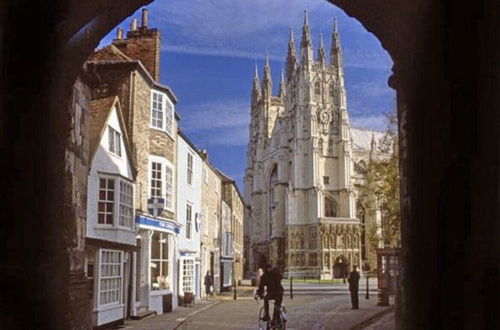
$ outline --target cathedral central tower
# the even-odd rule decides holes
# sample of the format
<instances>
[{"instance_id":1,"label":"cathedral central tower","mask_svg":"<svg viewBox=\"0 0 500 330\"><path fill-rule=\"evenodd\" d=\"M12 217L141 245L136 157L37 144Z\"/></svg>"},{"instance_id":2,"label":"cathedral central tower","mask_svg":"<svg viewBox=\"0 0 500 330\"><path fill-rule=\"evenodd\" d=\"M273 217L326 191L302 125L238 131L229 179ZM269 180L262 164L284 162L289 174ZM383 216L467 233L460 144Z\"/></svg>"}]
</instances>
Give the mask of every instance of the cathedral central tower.
<instances>
[{"instance_id":1,"label":"cathedral central tower","mask_svg":"<svg viewBox=\"0 0 500 330\"><path fill-rule=\"evenodd\" d=\"M300 60L297 55L293 32L291 29L286 60L286 77L282 74L278 96L272 95L273 86L269 61L266 56L262 85L256 67L251 95L251 118L247 156L247 167L244 180L249 243L249 259L251 271L255 271L263 254L272 264L281 265L287 275L300 276L343 277L347 264L360 264L360 223L356 216L354 193L351 186L352 159L350 125L346 106L341 45L336 21L333 25L329 64L322 35L315 59L308 17L306 11L300 42Z\"/></svg>"}]
</instances>

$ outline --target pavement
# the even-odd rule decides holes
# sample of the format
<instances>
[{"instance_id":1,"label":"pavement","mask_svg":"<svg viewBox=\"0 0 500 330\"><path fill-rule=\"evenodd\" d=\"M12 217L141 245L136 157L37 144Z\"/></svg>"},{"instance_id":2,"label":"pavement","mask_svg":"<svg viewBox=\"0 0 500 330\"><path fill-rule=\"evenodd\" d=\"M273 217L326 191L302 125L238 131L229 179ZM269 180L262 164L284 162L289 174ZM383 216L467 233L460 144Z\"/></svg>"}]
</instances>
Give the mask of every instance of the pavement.
<instances>
[{"instance_id":1,"label":"pavement","mask_svg":"<svg viewBox=\"0 0 500 330\"><path fill-rule=\"evenodd\" d=\"M350 304L350 295L346 285L308 284L294 284L294 294L292 300L286 286L283 304L287 310L287 329L328 330L356 330L360 329L381 330L394 330L394 319L392 307L383 307L377 306L376 285L370 281L369 299L365 299L366 289L360 282L359 301L359 310L352 310ZM233 300L233 292L226 292L206 300L199 301L191 307L179 307L170 313L152 316L139 320L128 320L118 328L123 329L157 330L164 329L243 329L247 330L258 329L258 314L262 304L256 302L253 298L254 287L248 286L239 286L237 290L237 300Z\"/></svg>"}]
</instances>

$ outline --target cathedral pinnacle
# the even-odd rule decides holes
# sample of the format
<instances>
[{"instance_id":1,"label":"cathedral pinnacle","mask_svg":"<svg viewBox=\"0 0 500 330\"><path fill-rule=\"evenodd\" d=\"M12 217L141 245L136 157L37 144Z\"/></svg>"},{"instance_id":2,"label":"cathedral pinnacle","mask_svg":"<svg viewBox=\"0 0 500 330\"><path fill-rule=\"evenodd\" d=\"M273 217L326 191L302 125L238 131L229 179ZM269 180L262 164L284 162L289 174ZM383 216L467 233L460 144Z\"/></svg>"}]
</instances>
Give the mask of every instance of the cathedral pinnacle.
<instances>
[{"instance_id":1,"label":"cathedral pinnacle","mask_svg":"<svg viewBox=\"0 0 500 330\"><path fill-rule=\"evenodd\" d=\"M312 47L311 37L310 33L310 29L308 19L307 9L304 12L304 23L302 31L301 47L304 48L308 47Z\"/></svg>"},{"instance_id":2,"label":"cathedral pinnacle","mask_svg":"<svg viewBox=\"0 0 500 330\"><path fill-rule=\"evenodd\" d=\"M271 71L269 61L269 56L270 55L266 54L265 66L264 69L263 86L262 88L264 97L271 97L272 95L272 82Z\"/></svg>"},{"instance_id":3,"label":"cathedral pinnacle","mask_svg":"<svg viewBox=\"0 0 500 330\"><path fill-rule=\"evenodd\" d=\"M323 38L323 36L321 32L320 34L320 44L318 50L318 61L319 61L321 65L326 65L326 55L324 47Z\"/></svg>"},{"instance_id":4,"label":"cathedral pinnacle","mask_svg":"<svg viewBox=\"0 0 500 330\"><path fill-rule=\"evenodd\" d=\"M332 38L331 53L330 52L331 60L331 65L339 69L341 69L343 64L342 56L342 52L340 44L340 40L338 30L337 20L335 17L334 22L334 26L332 34Z\"/></svg>"},{"instance_id":5,"label":"cathedral pinnacle","mask_svg":"<svg viewBox=\"0 0 500 330\"><path fill-rule=\"evenodd\" d=\"M284 99L285 94L286 90L286 85L284 75L283 68L281 71L281 78L279 88L279 94L278 96L282 99Z\"/></svg>"},{"instance_id":6,"label":"cathedral pinnacle","mask_svg":"<svg viewBox=\"0 0 500 330\"><path fill-rule=\"evenodd\" d=\"M290 28L290 37L288 45L288 49L286 61L286 70L287 78L290 79L293 75L297 67L297 63L295 47L293 32L293 28Z\"/></svg>"},{"instance_id":7,"label":"cathedral pinnacle","mask_svg":"<svg viewBox=\"0 0 500 330\"><path fill-rule=\"evenodd\" d=\"M256 104L260 96L261 91L260 90L260 85L258 73L258 68L256 63L255 66L255 70L253 79L252 94L252 103Z\"/></svg>"}]
</instances>

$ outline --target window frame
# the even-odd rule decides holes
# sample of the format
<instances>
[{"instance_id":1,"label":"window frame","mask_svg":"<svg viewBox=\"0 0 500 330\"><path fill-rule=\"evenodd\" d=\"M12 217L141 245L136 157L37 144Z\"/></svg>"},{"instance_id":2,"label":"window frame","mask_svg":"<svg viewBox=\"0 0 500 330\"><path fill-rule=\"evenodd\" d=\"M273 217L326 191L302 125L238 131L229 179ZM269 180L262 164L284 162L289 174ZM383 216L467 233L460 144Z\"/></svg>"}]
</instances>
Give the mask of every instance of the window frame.
<instances>
[{"instance_id":1,"label":"window frame","mask_svg":"<svg viewBox=\"0 0 500 330\"><path fill-rule=\"evenodd\" d=\"M190 292L195 293L195 261L193 257L179 257L180 264L180 268L179 266L181 280L180 289L182 295L185 295L186 292Z\"/></svg>"},{"instance_id":2,"label":"window frame","mask_svg":"<svg viewBox=\"0 0 500 330\"><path fill-rule=\"evenodd\" d=\"M175 123L174 118L174 105L169 98L167 94L159 90L151 89L150 110L150 127L167 133L172 139L173 137L174 127ZM154 96L161 96L161 102L156 101ZM155 108L155 104L161 104L161 109ZM160 124L154 122L156 121L160 121ZM159 115L162 118L158 118Z\"/></svg>"},{"instance_id":3,"label":"window frame","mask_svg":"<svg viewBox=\"0 0 500 330\"><path fill-rule=\"evenodd\" d=\"M119 191L118 195L119 199L118 204L119 208L118 217L118 226L124 228L135 230L134 207L134 203L135 193L134 184L125 180L121 179L119 181ZM130 225L122 224L122 219L124 215L122 213L122 208L129 208L130 214L130 219L129 217ZM124 192L122 188L125 186L129 186L131 190L130 189L130 194L126 194L125 197L129 198L130 204L123 203Z\"/></svg>"},{"instance_id":4,"label":"window frame","mask_svg":"<svg viewBox=\"0 0 500 330\"><path fill-rule=\"evenodd\" d=\"M170 273L170 245L169 238L170 234L160 231L154 231L151 237L151 246L150 263L159 263L160 267L158 276L164 276L166 281L169 283L168 288L161 289L159 285L159 281L154 283L158 283L158 289L153 286L153 276L151 270L149 275L150 281L150 287L152 291L161 290L171 289ZM156 234L160 237L158 241L159 247L159 258L153 258L153 241ZM166 244L166 255L163 254L163 248ZM166 263L166 273L163 267L163 263Z\"/></svg>"},{"instance_id":5,"label":"window frame","mask_svg":"<svg viewBox=\"0 0 500 330\"><path fill-rule=\"evenodd\" d=\"M193 206L190 202L186 203L186 229L185 231L186 235L186 239L191 240L193 237L192 233L193 215Z\"/></svg>"},{"instance_id":6,"label":"window frame","mask_svg":"<svg viewBox=\"0 0 500 330\"><path fill-rule=\"evenodd\" d=\"M124 277L123 270L124 252L119 250L105 249L99 249L99 256L98 279L98 286L97 303L98 309L107 308L105 307L116 305L118 306L123 304L123 281ZM107 289L104 293L114 292L118 292L118 300L110 301L112 302L102 303L101 296L103 292L102 287L104 287L103 280L118 280L118 284L112 289ZM113 267L118 265L119 275L111 275L103 276L103 266L109 266ZM107 252L119 255L119 262L104 262L103 254Z\"/></svg>"},{"instance_id":7,"label":"window frame","mask_svg":"<svg viewBox=\"0 0 500 330\"><path fill-rule=\"evenodd\" d=\"M97 194L96 225L104 227L115 227L116 205L116 182L117 177L109 175L98 175L98 181ZM105 180L106 183L104 188L104 192L106 199L101 199L101 192L103 187L101 187L101 180ZM108 184L111 179L113 183L112 189L113 197L110 201L108 194L111 189ZM104 202L104 212L100 212L100 204ZM100 223L100 214L104 214L104 222ZM108 212L108 204L112 203L111 213ZM111 214L111 223L107 223L108 214Z\"/></svg>"},{"instance_id":8,"label":"window frame","mask_svg":"<svg viewBox=\"0 0 500 330\"><path fill-rule=\"evenodd\" d=\"M187 184L191 186L193 185L194 165L194 156L192 153L188 152L187 153L186 176Z\"/></svg>"},{"instance_id":9,"label":"window frame","mask_svg":"<svg viewBox=\"0 0 500 330\"><path fill-rule=\"evenodd\" d=\"M108 132L108 151L112 154L118 157L122 157L121 133L110 125L109 124L107 128Z\"/></svg>"},{"instance_id":10,"label":"window frame","mask_svg":"<svg viewBox=\"0 0 500 330\"><path fill-rule=\"evenodd\" d=\"M151 192L152 180L152 163L160 163L161 173L162 173L161 180L162 194L159 198L165 198L165 204L164 209L174 213L175 199L174 189L175 183L175 167L167 158L155 155L150 154L148 161L148 198L152 198Z\"/></svg>"}]
</instances>

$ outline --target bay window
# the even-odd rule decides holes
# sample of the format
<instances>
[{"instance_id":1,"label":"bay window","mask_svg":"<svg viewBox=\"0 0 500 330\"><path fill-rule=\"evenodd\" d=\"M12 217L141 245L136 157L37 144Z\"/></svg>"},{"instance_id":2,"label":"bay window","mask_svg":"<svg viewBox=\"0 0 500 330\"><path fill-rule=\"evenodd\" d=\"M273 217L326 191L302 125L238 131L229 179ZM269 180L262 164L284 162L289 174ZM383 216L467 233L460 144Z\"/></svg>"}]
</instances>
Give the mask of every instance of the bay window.
<instances>
[{"instance_id":1,"label":"bay window","mask_svg":"<svg viewBox=\"0 0 500 330\"><path fill-rule=\"evenodd\" d=\"M165 202L165 208L171 210L172 210L174 201L173 185L174 183L173 168L166 159L161 157L155 156L150 156L150 160L149 191L150 191L149 198L164 198Z\"/></svg>"},{"instance_id":2,"label":"bay window","mask_svg":"<svg viewBox=\"0 0 500 330\"><path fill-rule=\"evenodd\" d=\"M97 223L100 225L107 225L114 226L118 225L132 229L134 228L134 211L133 198L134 188L132 183L118 177L107 175L99 177L99 182L97 208ZM115 204L119 206L115 208ZM115 216L117 219L115 222Z\"/></svg>"},{"instance_id":3,"label":"bay window","mask_svg":"<svg viewBox=\"0 0 500 330\"><path fill-rule=\"evenodd\" d=\"M114 209L114 195L115 187L114 189L115 180L110 178L100 178L99 183L98 209L98 224L106 224L113 225Z\"/></svg>"},{"instance_id":4,"label":"bay window","mask_svg":"<svg viewBox=\"0 0 500 330\"><path fill-rule=\"evenodd\" d=\"M173 135L173 131L174 111L173 106L164 93L157 91L152 90L151 95L151 127L165 131L171 136Z\"/></svg>"}]
</instances>

